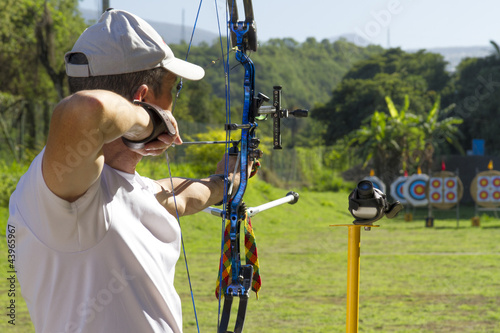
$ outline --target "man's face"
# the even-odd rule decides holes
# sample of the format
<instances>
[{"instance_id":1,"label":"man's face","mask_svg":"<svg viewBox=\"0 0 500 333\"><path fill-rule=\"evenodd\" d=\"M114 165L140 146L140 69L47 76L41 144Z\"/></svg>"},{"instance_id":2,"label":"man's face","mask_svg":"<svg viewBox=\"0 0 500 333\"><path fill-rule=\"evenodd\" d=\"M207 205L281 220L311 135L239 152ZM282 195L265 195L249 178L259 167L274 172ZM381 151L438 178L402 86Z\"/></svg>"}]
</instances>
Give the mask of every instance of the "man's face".
<instances>
[{"instance_id":1,"label":"man's face","mask_svg":"<svg viewBox=\"0 0 500 333\"><path fill-rule=\"evenodd\" d=\"M151 90L151 95L148 102L156 105L160 107L165 110L171 110L172 112L172 107L174 90L177 84L177 76L169 71L163 78L162 88L160 96L155 96Z\"/></svg>"}]
</instances>

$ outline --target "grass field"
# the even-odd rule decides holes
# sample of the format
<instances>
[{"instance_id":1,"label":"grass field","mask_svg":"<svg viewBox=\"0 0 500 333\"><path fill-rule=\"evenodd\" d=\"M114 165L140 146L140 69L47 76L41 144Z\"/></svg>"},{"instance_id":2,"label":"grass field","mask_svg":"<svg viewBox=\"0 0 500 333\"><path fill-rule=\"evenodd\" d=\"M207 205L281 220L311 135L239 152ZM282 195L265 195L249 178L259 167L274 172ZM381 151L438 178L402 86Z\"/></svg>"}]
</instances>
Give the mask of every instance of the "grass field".
<instances>
[{"instance_id":1,"label":"grass field","mask_svg":"<svg viewBox=\"0 0 500 333\"><path fill-rule=\"evenodd\" d=\"M359 332L500 332L500 220L483 214L480 227L472 227L470 219L473 215L473 208L461 208L461 217L458 229L454 211L437 211L433 228L426 228L424 223L425 211L416 210L413 222L405 222L401 216L392 220L383 219L378 223L381 227L361 232L360 318ZM330 227L331 224L351 223L352 219L347 210L347 193L315 193L303 192L297 205L283 205L255 216L252 220L257 239L263 285L257 301L253 296L249 302L244 332L345 332L346 300L347 228ZM201 332L216 332L218 303L213 295L217 274L220 243L220 219L203 213L181 220ZM196 332L196 328L183 259L177 266L176 286L183 300L184 332ZM3 314L0 324L0 332L35 332L17 286L16 291L16 326L8 324L9 317ZM282 196L287 192L275 189L263 183L251 181L247 202L251 207ZM5 312L12 297L8 296L8 267L6 241L1 241L0 246L2 255L1 268L0 303ZM7 210L0 207L1 233L4 240Z\"/></svg>"}]
</instances>

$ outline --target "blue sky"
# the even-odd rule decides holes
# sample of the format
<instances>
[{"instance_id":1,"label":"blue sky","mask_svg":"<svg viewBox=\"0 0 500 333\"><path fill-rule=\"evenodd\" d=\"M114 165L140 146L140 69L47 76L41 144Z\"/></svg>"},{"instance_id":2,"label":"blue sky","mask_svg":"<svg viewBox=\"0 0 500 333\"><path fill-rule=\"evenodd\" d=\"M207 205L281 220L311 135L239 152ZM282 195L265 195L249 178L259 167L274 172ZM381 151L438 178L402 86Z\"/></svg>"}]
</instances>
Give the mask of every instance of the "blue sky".
<instances>
[{"instance_id":1,"label":"blue sky","mask_svg":"<svg viewBox=\"0 0 500 333\"><path fill-rule=\"evenodd\" d=\"M500 44L500 0L338 0L253 0L253 5L259 40L290 37L302 43L308 36L320 40L348 33L356 33L372 43L392 47L398 46L407 49L464 46L488 46L491 39ZM138 15L145 19L177 24L182 24L184 15L185 26L191 30L194 23L200 0L110 0L111 7L126 10ZM223 24L226 0L203 0L197 27L214 32L218 32L216 12L216 6L221 16L221 24ZM80 0L80 8L95 9L100 8L101 0Z\"/></svg>"}]
</instances>

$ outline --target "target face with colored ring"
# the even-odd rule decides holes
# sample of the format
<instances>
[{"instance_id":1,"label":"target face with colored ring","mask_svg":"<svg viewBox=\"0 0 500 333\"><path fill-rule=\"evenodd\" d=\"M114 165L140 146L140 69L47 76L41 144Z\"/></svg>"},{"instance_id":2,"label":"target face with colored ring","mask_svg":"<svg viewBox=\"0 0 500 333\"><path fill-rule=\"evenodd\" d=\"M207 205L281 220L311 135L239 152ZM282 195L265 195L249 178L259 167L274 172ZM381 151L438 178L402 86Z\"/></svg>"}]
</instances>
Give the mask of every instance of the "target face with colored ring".
<instances>
[{"instance_id":1,"label":"target face with colored ring","mask_svg":"<svg viewBox=\"0 0 500 333\"><path fill-rule=\"evenodd\" d=\"M416 207L424 206L428 204L427 194L427 184L430 176L423 174L417 174L409 177L405 183L404 189L404 196L407 201L412 205Z\"/></svg>"},{"instance_id":2,"label":"target face with colored ring","mask_svg":"<svg viewBox=\"0 0 500 333\"><path fill-rule=\"evenodd\" d=\"M442 179L440 178L431 178L430 183L431 189L441 189L443 184Z\"/></svg>"},{"instance_id":3,"label":"target face with colored ring","mask_svg":"<svg viewBox=\"0 0 500 333\"><path fill-rule=\"evenodd\" d=\"M445 179L445 185L447 189L451 189L457 187L457 183L455 178L454 177L450 177Z\"/></svg>"},{"instance_id":4,"label":"target face with colored ring","mask_svg":"<svg viewBox=\"0 0 500 333\"><path fill-rule=\"evenodd\" d=\"M451 192L449 192L445 195L444 199L445 197L445 202L455 202L457 201L457 197L455 193Z\"/></svg>"},{"instance_id":5,"label":"target face with colored ring","mask_svg":"<svg viewBox=\"0 0 500 333\"><path fill-rule=\"evenodd\" d=\"M492 186L496 188L500 188L500 177L498 176L495 176L491 177L491 182Z\"/></svg>"},{"instance_id":6,"label":"target face with colored ring","mask_svg":"<svg viewBox=\"0 0 500 333\"><path fill-rule=\"evenodd\" d=\"M391 196L396 200L403 204L407 203L407 200L405 199L403 191L404 185L408 177L402 176L401 176L392 182L390 187L391 191Z\"/></svg>"},{"instance_id":7,"label":"target face with colored ring","mask_svg":"<svg viewBox=\"0 0 500 333\"><path fill-rule=\"evenodd\" d=\"M442 197L440 192L434 192L430 194L430 198L431 202L435 203L436 202L440 202L442 201Z\"/></svg>"},{"instance_id":8,"label":"target face with colored ring","mask_svg":"<svg viewBox=\"0 0 500 333\"><path fill-rule=\"evenodd\" d=\"M491 194L492 200L492 201L497 202L495 201L500 201L500 191L497 190L495 191Z\"/></svg>"}]
</instances>

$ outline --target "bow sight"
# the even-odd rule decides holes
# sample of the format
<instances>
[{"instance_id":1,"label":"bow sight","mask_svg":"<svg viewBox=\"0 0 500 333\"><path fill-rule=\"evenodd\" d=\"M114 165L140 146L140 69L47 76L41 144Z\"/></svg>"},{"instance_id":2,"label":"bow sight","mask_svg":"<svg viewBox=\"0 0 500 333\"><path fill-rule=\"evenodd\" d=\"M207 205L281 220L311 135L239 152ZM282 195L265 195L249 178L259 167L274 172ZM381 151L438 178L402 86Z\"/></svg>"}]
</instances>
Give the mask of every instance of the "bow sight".
<instances>
[{"instance_id":1,"label":"bow sight","mask_svg":"<svg viewBox=\"0 0 500 333\"><path fill-rule=\"evenodd\" d=\"M273 86L273 106L260 106L264 100L268 102L269 98L261 93L257 97L259 105L257 109L258 114L264 115L271 114L273 121L273 149L282 149L281 140L281 119L290 117L290 116L298 118L301 117L308 117L308 110L298 109L293 111L289 111L286 109L281 109L281 94L282 86Z\"/></svg>"},{"instance_id":2,"label":"bow sight","mask_svg":"<svg viewBox=\"0 0 500 333\"><path fill-rule=\"evenodd\" d=\"M308 110L302 109L297 109L293 111L281 108L281 102L282 86L273 86L273 106L262 106L263 103L270 101L269 97L259 92L257 97L254 98L250 111L251 113L251 118L259 120L265 120L270 114L273 120L273 149L282 149L281 132L281 119L292 117L299 118L308 117ZM227 124L225 126L225 130L234 130L251 127L251 125ZM261 140L254 138L249 142L249 146L255 150L258 146ZM248 157L255 158L259 158L263 156L259 150L258 152ZM239 142L232 141L233 145Z\"/></svg>"}]
</instances>

